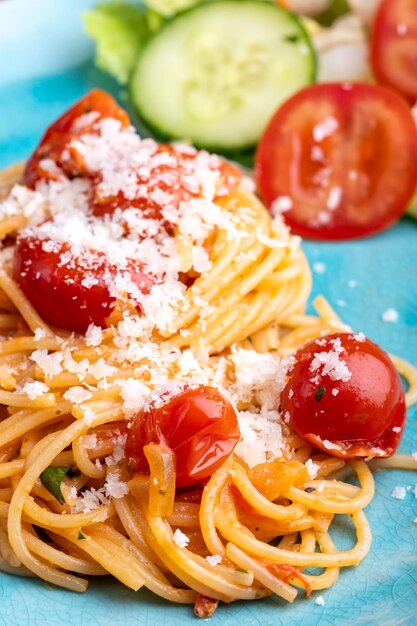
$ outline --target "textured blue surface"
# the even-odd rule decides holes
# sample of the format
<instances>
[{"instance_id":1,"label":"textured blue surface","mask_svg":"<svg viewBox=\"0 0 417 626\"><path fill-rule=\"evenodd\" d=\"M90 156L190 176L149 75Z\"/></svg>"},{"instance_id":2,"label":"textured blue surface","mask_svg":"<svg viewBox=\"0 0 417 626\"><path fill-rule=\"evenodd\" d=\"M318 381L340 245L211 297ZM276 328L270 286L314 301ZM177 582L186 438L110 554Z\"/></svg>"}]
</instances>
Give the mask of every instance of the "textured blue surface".
<instances>
[{"instance_id":1,"label":"textured blue surface","mask_svg":"<svg viewBox=\"0 0 417 626\"><path fill-rule=\"evenodd\" d=\"M413 486L417 483L417 474L395 471L376 475L377 493L367 512L375 536L371 553L360 567L343 570L339 581L331 590L323 592L325 606L314 605L314 598L297 600L291 607L280 600L269 599L250 604L239 603L221 608L210 621L215 626L314 626L347 625L410 626L417 624L417 522L417 500L410 489L404 501L394 500L389 494L396 485ZM365 241L331 244L304 243L304 247L311 263L324 262L326 272L314 275L314 295L322 293L353 328L361 330L388 350L404 357L417 365L417 223L405 219L390 231ZM44 10L48 0L10 0L0 4L0 33L9 31L24 13L28 23L39 24L39 12L42 8L42 24L56 25L57 16L64 15L68 25L62 43L58 62L65 69L55 76L44 71L51 59L45 59L43 68L38 58L25 68L25 80L10 82L10 66L15 54L23 55L23 42L15 50L16 40L11 37L6 41L0 36L0 168L27 156L47 124L92 86L107 88L123 100L123 94L88 62L71 68L70 56L75 48L80 53L74 57L78 63L89 49L75 16L79 10L91 4L90 0L49 0L49 6L54 7L53 20ZM60 590L36 580L21 579L0 573L0 626L138 626L184 626L196 622L189 607L174 606L159 600L146 591L135 594L110 579L92 581L88 593L80 595ZM417 451L417 412L414 408L410 413L401 452ZM348 550L354 539L345 519L341 518L335 537L340 548ZM48 49L39 27L31 32L31 46L43 40L43 55L53 55L56 38L52 38ZM396 325L382 322L380 313L394 307L400 314ZM356 287L348 287L349 280L356 280ZM345 301L345 307L336 305L339 300Z\"/></svg>"}]
</instances>

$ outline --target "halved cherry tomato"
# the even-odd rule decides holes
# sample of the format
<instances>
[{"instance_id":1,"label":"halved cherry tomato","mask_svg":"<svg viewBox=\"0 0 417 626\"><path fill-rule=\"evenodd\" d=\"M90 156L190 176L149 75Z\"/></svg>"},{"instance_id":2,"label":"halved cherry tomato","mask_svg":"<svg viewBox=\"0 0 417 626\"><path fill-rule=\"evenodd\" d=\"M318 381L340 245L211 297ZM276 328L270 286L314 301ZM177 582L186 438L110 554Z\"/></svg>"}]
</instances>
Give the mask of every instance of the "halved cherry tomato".
<instances>
[{"instance_id":1,"label":"halved cherry tomato","mask_svg":"<svg viewBox=\"0 0 417 626\"><path fill-rule=\"evenodd\" d=\"M116 102L112 96L102 90L94 89L67 111L47 129L39 145L27 162L24 173L24 182L29 188L34 188L39 180L49 180L59 178L58 174L54 174L51 170L42 168L41 160L50 159L64 170L65 174L72 176L83 173L83 163L81 158L75 151L71 151L71 158L67 160L62 160L62 153L68 145L70 141L86 133L98 134L98 129L95 125L99 120L110 117L119 120L123 127L129 126L130 122L128 115ZM79 118L88 113L92 114L91 119L85 118L85 123L77 127L76 123Z\"/></svg>"},{"instance_id":2,"label":"halved cherry tomato","mask_svg":"<svg viewBox=\"0 0 417 626\"><path fill-rule=\"evenodd\" d=\"M85 264L73 259L68 263L62 262L63 256L70 249L67 244L55 245L52 250L45 246L45 241L34 237L20 237L17 241L14 254L13 275L25 295L44 320L59 328L84 333L91 323L104 327L106 318L111 314L116 298L110 296L107 277L116 275L117 269L102 255L95 253L96 258L93 269L86 268ZM131 278L143 293L149 292L153 282L140 268L132 264L128 269Z\"/></svg>"},{"instance_id":3,"label":"halved cherry tomato","mask_svg":"<svg viewBox=\"0 0 417 626\"><path fill-rule=\"evenodd\" d=\"M399 91L413 103L417 100L417 4L415 0L382 0L377 12L373 25L371 40L371 57L373 70L378 81L388 84Z\"/></svg>"},{"instance_id":4,"label":"halved cherry tomato","mask_svg":"<svg viewBox=\"0 0 417 626\"><path fill-rule=\"evenodd\" d=\"M175 211L183 201L202 195L204 185L215 196L227 195L239 185L242 175L233 165L223 162L219 157L184 146L170 146L156 143L152 140L137 141L137 161L135 169L126 166L129 194L124 188L111 195L106 184L102 185L103 175L99 165L90 168L79 147L84 135L100 135L99 122L106 118L117 119L125 129L130 123L127 113L120 108L111 96L99 90L94 90L77 103L49 128L26 166L23 180L33 189L39 182L81 177L88 179L89 191L87 211L100 218L119 210L140 209L144 217L158 220L170 233L172 229L169 219L162 215L162 209L168 206ZM68 264L63 259L70 246L36 238L36 226L31 237L20 237L15 250L14 275L25 294L42 317L54 326L83 333L91 322L103 326L114 305L114 299L110 295L108 278L116 275L117 270L111 260L91 250L85 250L85 256L94 257L91 270L79 258ZM129 278L144 294L149 291L153 282L137 263L129 263L121 270L129 272ZM126 216L125 236L136 235L130 231ZM199 176L202 170L219 176Z\"/></svg>"},{"instance_id":5,"label":"halved cherry tomato","mask_svg":"<svg viewBox=\"0 0 417 626\"><path fill-rule=\"evenodd\" d=\"M271 120L260 142L256 157L256 174L260 195L271 209L287 208L283 215L286 222L295 232L303 236L321 239L349 239L368 235L389 227L403 214L416 186L417 180L417 128L409 108L400 96L385 87L362 84L320 84L307 87L283 104Z\"/></svg>"},{"instance_id":6,"label":"halved cherry tomato","mask_svg":"<svg viewBox=\"0 0 417 626\"><path fill-rule=\"evenodd\" d=\"M143 452L143 446L149 443L163 443L172 449L176 456L176 487L186 487L200 483L208 479L214 471L220 467L232 452L240 437L240 433L236 413L227 399L215 388L200 385L187 387L174 397L162 396L146 410L140 411L135 417L126 442L126 456L131 474L148 471L148 465Z\"/></svg>"},{"instance_id":7,"label":"halved cherry tomato","mask_svg":"<svg viewBox=\"0 0 417 626\"><path fill-rule=\"evenodd\" d=\"M101 172L88 171L82 156L71 142L87 134L99 135L100 131L97 123L106 118L117 119L125 129L130 123L128 115L108 93L95 89L85 96L48 128L39 145L28 161L24 173L24 183L33 189L40 180L58 180L62 177L86 176L91 180L91 207L94 215L101 216L111 213L117 208L123 210L130 207L141 209L146 217L161 219L162 208L168 203L177 209L181 202L200 195L204 181L199 179L198 170L202 159L206 161L205 167L220 174L216 184L216 195L226 195L235 189L240 183L241 175L237 168L216 156L200 152L188 146L174 146L159 144L150 140L144 143L149 154L149 159L144 159L143 167L137 167L137 186L142 192L132 197L121 191L115 196L105 194L100 186L102 179ZM45 167L43 160L51 161L59 168Z\"/></svg>"},{"instance_id":8,"label":"halved cherry tomato","mask_svg":"<svg viewBox=\"0 0 417 626\"><path fill-rule=\"evenodd\" d=\"M330 455L345 458L392 456L399 444L406 419L405 393L399 376L389 356L374 343L360 335L338 333L309 342L297 351L295 364L290 372L288 381L281 395L281 407L284 417L301 438Z\"/></svg>"},{"instance_id":9,"label":"halved cherry tomato","mask_svg":"<svg viewBox=\"0 0 417 626\"><path fill-rule=\"evenodd\" d=\"M92 189L92 207L94 215L101 216L111 213L117 208L123 210L130 207L138 208L142 211L145 217L156 219L162 222L164 226L169 228L169 221L162 216L163 208L169 205L174 211L178 209L181 203L202 195L204 179L199 176L201 166L213 172L218 172L219 176L215 183L214 197L219 197L227 195L237 188L241 180L241 173L235 166L224 161L215 155L210 155L187 146L182 147L163 144L153 143L154 147L150 154L149 162L142 168L138 168L137 179L138 194L133 198L127 197L122 190L117 196L105 196L100 188L101 177L99 173L94 173ZM201 165L201 160L207 161ZM208 181L209 187L212 181Z\"/></svg>"}]
</instances>

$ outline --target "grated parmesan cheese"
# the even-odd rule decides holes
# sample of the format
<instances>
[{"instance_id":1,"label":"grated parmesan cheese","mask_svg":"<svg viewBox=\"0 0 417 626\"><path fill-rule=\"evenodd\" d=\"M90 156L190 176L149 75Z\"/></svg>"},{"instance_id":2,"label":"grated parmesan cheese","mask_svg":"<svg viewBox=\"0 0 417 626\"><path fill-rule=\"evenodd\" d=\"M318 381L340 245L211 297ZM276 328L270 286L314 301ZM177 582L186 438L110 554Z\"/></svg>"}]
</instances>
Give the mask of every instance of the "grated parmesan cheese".
<instances>
[{"instance_id":1,"label":"grated parmesan cheese","mask_svg":"<svg viewBox=\"0 0 417 626\"><path fill-rule=\"evenodd\" d=\"M312 373L318 372L321 369L320 376L329 376L330 380L346 382L351 378L352 374L349 370L346 363L340 356L344 350L341 344L340 338L331 341L333 348L332 350L314 353L314 358L311 363L309 368Z\"/></svg>"},{"instance_id":2,"label":"grated parmesan cheese","mask_svg":"<svg viewBox=\"0 0 417 626\"><path fill-rule=\"evenodd\" d=\"M97 446L98 440L97 441L97 436L95 433L87 435L84 438L84 443L87 449L93 449Z\"/></svg>"},{"instance_id":3,"label":"grated parmesan cheese","mask_svg":"<svg viewBox=\"0 0 417 626\"><path fill-rule=\"evenodd\" d=\"M33 400L39 397L50 391L48 386L42 382L29 380L30 381L25 382L22 386L17 389L18 392L25 394L32 400Z\"/></svg>"},{"instance_id":4,"label":"grated parmesan cheese","mask_svg":"<svg viewBox=\"0 0 417 626\"><path fill-rule=\"evenodd\" d=\"M305 462L305 466L310 477L312 479L316 478L317 476L320 465L316 463L310 459L309 459Z\"/></svg>"},{"instance_id":5,"label":"grated parmesan cheese","mask_svg":"<svg viewBox=\"0 0 417 626\"><path fill-rule=\"evenodd\" d=\"M173 535L173 539L175 544L179 547L182 548L186 548L189 543L190 540L188 536L183 533L180 529L176 529Z\"/></svg>"},{"instance_id":6,"label":"grated parmesan cheese","mask_svg":"<svg viewBox=\"0 0 417 626\"><path fill-rule=\"evenodd\" d=\"M63 395L64 399L68 400L74 404L80 404L84 402L92 397L92 393L86 389L80 386L73 386L68 389Z\"/></svg>"},{"instance_id":7,"label":"grated parmesan cheese","mask_svg":"<svg viewBox=\"0 0 417 626\"><path fill-rule=\"evenodd\" d=\"M63 370L61 364L63 360L63 355L61 352L57 352L49 354L47 350L35 350L30 356L29 358L36 363L46 376L52 376L60 374Z\"/></svg>"},{"instance_id":8,"label":"grated parmesan cheese","mask_svg":"<svg viewBox=\"0 0 417 626\"><path fill-rule=\"evenodd\" d=\"M90 324L86 332L86 345L89 347L94 347L98 346L102 343L103 337L103 332L102 328L93 324Z\"/></svg>"},{"instance_id":9,"label":"grated parmesan cheese","mask_svg":"<svg viewBox=\"0 0 417 626\"><path fill-rule=\"evenodd\" d=\"M391 497L400 500L404 500L406 496L406 488L402 486L397 486L392 490L391 495Z\"/></svg>"},{"instance_id":10,"label":"grated parmesan cheese","mask_svg":"<svg viewBox=\"0 0 417 626\"><path fill-rule=\"evenodd\" d=\"M383 322L390 323L395 323L397 322L399 318L399 314L398 313L395 309L391 308L385 311L381 314L381 318Z\"/></svg>"},{"instance_id":11,"label":"grated parmesan cheese","mask_svg":"<svg viewBox=\"0 0 417 626\"><path fill-rule=\"evenodd\" d=\"M208 562L210 566L214 567L222 562L222 558L220 555L216 554L214 555L210 555L206 557L206 561Z\"/></svg>"},{"instance_id":12,"label":"grated parmesan cheese","mask_svg":"<svg viewBox=\"0 0 417 626\"><path fill-rule=\"evenodd\" d=\"M143 409L145 400L150 394L150 388L141 381L133 378L115 380L115 384L120 384L121 388L120 395L123 400L123 407L125 415L129 416Z\"/></svg>"},{"instance_id":13,"label":"grated parmesan cheese","mask_svg":"<svg viewBox=\"0 0 417 626\"><path fill-rule=\"evenodd\" d=\"M325 448L331 450L331 449L342 450L341 446L338 444L336 444L326 439L324 440L322 440L322 442Z\"/></svg>"},{"instance_id":14,"label":"grated parmesan cheese","mask_svg":"<svg viewBox=\"0 0 417 626\"><path fill-rule=\"evenodd\" d=\"M34 337L35 341L38 341L46 336L46 332L44 328L38 327L40 328L36 328L34 332Z\"/></svg>"},{"instance_id":15,"label":"grated parmesan cheese","mask_svg":"<svg viewBox=\"0 0 417 626\"><path fill-rule=\"evenodd\" d=\"M247 411L238 411L238 421L241 434L241 439L234 449L235 454L245 461L250 468L258 464L273 460L282 456L285 447L285 443L283 437L283 428L280 417L277 411L264 411L262 413Z\"/></svg>"},{"instance_id":16,"label":"grated parmesan cheese","mask_svg":"<svg viewBox=\"0 0 417 626\"><path fill-rule=\"evenodd\" d=\"M312 268L314 272L318 274L322 274L326 272L326 265L322 262L316 261L318 262L313 263Z\"/></svg>"}]
</instances>

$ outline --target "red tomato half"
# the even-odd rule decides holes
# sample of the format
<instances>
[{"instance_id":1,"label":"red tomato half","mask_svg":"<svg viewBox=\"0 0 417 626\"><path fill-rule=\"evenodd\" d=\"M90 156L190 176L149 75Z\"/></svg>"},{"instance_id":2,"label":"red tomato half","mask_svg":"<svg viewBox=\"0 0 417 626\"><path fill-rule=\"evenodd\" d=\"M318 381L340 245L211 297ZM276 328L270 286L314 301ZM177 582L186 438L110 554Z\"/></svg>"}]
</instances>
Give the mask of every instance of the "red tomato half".
<instances>
[{"instance_id":1,"label":"red tomato half","mask_svg":"<svg viewBox=\"0 0 417 626\"><path fill-rule=\"evenodd\" d=\"M189 387L159 406L159 402L147 410L143 410L138 413L128 434L126 446L126 456L130 470L134 474L148 470L148 464L143 453L143 446L150 443L162 443L170 447L176 455L176 487L186 487L197 484L208 479L224 462L232 452L240 437L240 433L236 414L232 406L221 393L214 388L200 385L196 387Z\"/></svg>"},{"instance_id":2,"label":"red tomato half","mask_svg":"<svg viewBox=\"0 0 417 626\"><path fill-rule=\"evenodd\" d=\"M34 189L39 182L82 177L88 180L89 191L87 212L97 218L102 218L118 209L124 211L131 208L140 209L144 218L157 219L169 234L173 226L163 217L162 209L167 206L175 211L182 202L203 195L205 184L214 196L225 196L239 185L241 178L239 170L218 157L186 146L180 147L158 144L152 140L133 139L133 149L138 151L139 159L134 170L128 168L132 160L130 153L126 154L126 175L129 191L119 185L109 191L100 163L93 168L83 156L80 144L84 134L100 136L100 127L97 123L106 118L117 119L125 129L130 123L127 113L121 109L111 96L99 90L93 90L50 126L26 166L24 177L26 185ZM36 226L32 237L20 237L15 250L14 275L24 293L41 316L56 327L83 333L91 322L103 327L115 301L109 291L109 274L115 276L117 271L111 260L92 250L84 250L84 256L92 259L90 268L80 258L70 262L62 260L61 256L70 250L68 245L36 238ZM120 270L129 272L129 278L142 293L147 293L154 281L144 274L141 265L129 261ZM200 175L202 171L219 174L212 179ZM126 216L125 236L136 235L130 230ZM102 157L105 164L111 157L111 150ZM133 137L133 129L126 129L127 133ZM155 234L159 225L153 225ZM72 142L78 139L78 145Z\"/></svg>"},{"instance_id":3,"label":"red tomato half","mask_svg":"<svg viewBox=\"0 0 417 626\"><path fill-rule=\"evenodd\" d=\"M116 270L105 257L97 252L93 270L85 268L75 260L63 264L61 257L70 248L65 244L60 245L58 250L46 251L43 246L44 241L31 237L22 237L17 240L14 256L13 274L23 292L43 319L59 328L84 333L91 323L104 327L106 318L111 314L115 299L111 297L105 279L106 275L116 275ZM138 268L133 266L129 268L132 279L144 294L150 291L152 280ZM93 275L97 283L89 286L88 278Z\"/></svg>"},{"instance_id":4,"label":"red tomato half","mask_svg":"<svg viewBox=\"0 0 417 626\"><path fill-rule=\"evenodd\" d=\"M260 193L267 206L278 209L291 207L283 215L286 222L295 232L303 236L320 239L347 239L365 236L389 227L403 214L417 184L417 128L409 108L403 99L385 87L362 84L319 84L305 88L290 99L278 110L270 122L260 142L256 157L256 176Z\"/></svg>"},{"instance_id":5,"label":"red tomato half","mask_svg":"<svg viewBox=\"0 0 417 626\"><path fill-rule=\"evenodd\" d=\"M40 163L43 159L50 159L59 166L69 175L76 175L84 173L82 159L75 151L71 152L71 159L63 162L61 157L63 151L71 140L76 138L85 133L96 133L94 126L99 120L109 117L119 120L125 128L130 124L128 115L116 102L112 96L100 90L96 89L89 93L66 112L48 128L39 145L26 164L24 175L24 182L29 188L34 188L39 180L44 179L49 180L60 177L49 170L43 169ZM75 123L80 116L93 112L98 115L91 116L91 120L79 127Z\"/></svg>"},{"instance_id":6,"label":"red tomato half","mask_svg":"<svg viewBox=\"0 0 417 626\"><path fill-rule=\"evenodd\" d=\"M297 351L295 363L281 397L281 407L284 417L299 435L309 443L331 455L346 458L392 456L399 444L406 419L405 393L399 376L389 356L373 342L357 335L340 333L327 336L308 343Z\"/></svg>"},{"instance_id":7,"label":"red tomato half","mask_svg":"<svg viewBox=\"0 0 417 626\"><path fill-rule=\"evenodd\" d=\"M156 219L169 229L169 224L162 216L162 210L168 204L175 209L179 208L181 202L185 202L194 197L199 197L202 192L202 181L198 179L199 160L203 155L210 162L210 166L204 165L205 169L218 172L219 176L216 186L216 197L226 196L238 187L241 181L241 173L235 166L224 161L215 155L208 155L188 147L183 151L179 148L166 144L155 144L155 148L144 174L138 172L137 179L138 188L143 191L134 198L125 197L124 193L120 192L117 196L104 196L98 192L100 180L100 175L93 176L93 195L91 205L95 216L102 216L111 213L117 208L124 209L131 207L140 209L145 217Z\"/></svg>"},{"instance_id":8,"label":"red tomato half","mask_svg":"<svg viewBox=\"0 0 417 626\"><path fill-rule=\"evenodd\" d=\"M372 65L376 78L381 82L390 85L399 91L413 103L417 100L417 2L413 0L382 0L377 12L373 25L371 40L371 57Z\"/></svg>"}]
</instances>

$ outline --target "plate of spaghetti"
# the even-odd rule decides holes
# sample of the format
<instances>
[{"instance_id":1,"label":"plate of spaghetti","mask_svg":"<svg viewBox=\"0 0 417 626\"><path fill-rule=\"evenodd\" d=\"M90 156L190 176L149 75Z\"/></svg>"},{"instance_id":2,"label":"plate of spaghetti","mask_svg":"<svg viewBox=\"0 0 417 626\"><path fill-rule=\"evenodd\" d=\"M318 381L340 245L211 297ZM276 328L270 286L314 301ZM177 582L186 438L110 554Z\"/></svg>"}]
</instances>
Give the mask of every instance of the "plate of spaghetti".
<instances>
[{"instance_id":1,"label":"plate of spaghetti","mask_svg":"<svg viewBox=\"0 0 417 626\"><path fill-rule=\"evenodd\" d=\"M413 256L417 243L417 227L405 218L393 228L371 239L321 244L303 241L288 228L279 212L274 218L255 193L253 183L231 161L183 143L170 144L139 136L124 108L101 86L110 84L87 65L55 76L3 86L2 120L20 98L23 120L35 83L39 102L55 98L56 118L47 109L27 136L31 146L22 162L15 129L1 121L0 132L8 144L0 177L0 571L3 624L135 624L192 623L197 616L221 624L412 624L416 613L417 463L416 404L417 398L417 284Z\"/></svg>"}]
</instances>

